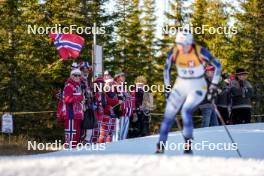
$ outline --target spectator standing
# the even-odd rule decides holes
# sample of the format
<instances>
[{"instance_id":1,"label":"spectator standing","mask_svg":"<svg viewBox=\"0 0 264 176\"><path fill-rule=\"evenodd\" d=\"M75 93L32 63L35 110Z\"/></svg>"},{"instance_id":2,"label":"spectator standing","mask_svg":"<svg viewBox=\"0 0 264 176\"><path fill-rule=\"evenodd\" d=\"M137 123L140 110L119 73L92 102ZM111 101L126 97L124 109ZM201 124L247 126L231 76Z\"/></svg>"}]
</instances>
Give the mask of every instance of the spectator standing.
<instances>
[{"instance_id":1,"label":"spectator standing","mask_svg":"<svg viewBox=\"0 0 264 176\"><path fill-rule=\"evenodd\" d=\"M131 123L132 131L131 129L132 137L142 137L150 134L149 133L149 132L151 117L150 111L154 109L153 95L149 92L144 92L143 88L146 83L147 82L145 77L143 76L139 76L135 79L135 83L136 87L134 92L132 96L134 97L134 103L133 118L131 118Z\"/></svg>"},{"instance_id":2,"label":"spectator standing","mask_svg":"<svg viewBox=\"0 0 264 176\"><path fill-rule=\"evenodd\" d=\"M232 109L231 116L233 124L235 124L250 123L251 119L251 107L252 109L251 103L251 99L253 95L253 88L249 81L247 81L247 78L248 72L241 68L236 70L236 79L231 82L231 87L232 105Z\"/></svg>"},{"instance_id":3,"label":"spectator standing","mask_svg":"<svg viewBox=\"0 0 264 176\"><path fill-rule=\"evenodd\" d=\"M92 132L93 130L97 125L97 120L95 116L93 105L94 100L94 96L91 84L91 78L90 80L92 70L91 67L87 61L84 61L79 64L81 72L82 72L81 77L81 84L82 94L83 94L85 98L84 103L84 119L81 123L81 130L82 134L81 135L81 139L83 143L91 143Z\"/></svg>"},{"instance_id":4,"label":"spectator standing","mask_svg":"<svg viewBox=\"0 0 264 176\"><path fill-rule=\"evenodd\" d=\"M219 84L218 95L216 100L216 104L219 111L225 122L225 124L229 124L230 122L231 100L230 87L230 82L229 75L227 74L222 74L222 78Z\"/></svg>"},{"instance_id":5,"label":"spectator standing","mask_svg":"<svg viewBox=\"0 0 264 176\"><path fill-rule=\"evenodd\" d=\"M84 96L82 95L81 88L81 81L80 83L81 71L78 69L73 69L70 74L70 78L66 81L64 89L64 93L63 98L66 108L65 130L65 143L68 144L69 148L75 148L77 145L80 139L80 126L81 122L83 119L83 106L82 101L84 100Z\"/></svg>"},{"instance_id":6,"label":"spectator standing","mask_svg":"<svg viewBox=\"0 0 264 176\"><path fill-rule=\"evenodd\" d=\"M201 104L199 106L200 109L202 114L202 127L216 126L220 125L219 124L216 113L215 112L214 108L212 104L212 102L208 101L206 97ZM207 66L206 69L206 80L208 84L210 83L213 77L215 71L213 66Z\"/></svg>"}]
</instances>

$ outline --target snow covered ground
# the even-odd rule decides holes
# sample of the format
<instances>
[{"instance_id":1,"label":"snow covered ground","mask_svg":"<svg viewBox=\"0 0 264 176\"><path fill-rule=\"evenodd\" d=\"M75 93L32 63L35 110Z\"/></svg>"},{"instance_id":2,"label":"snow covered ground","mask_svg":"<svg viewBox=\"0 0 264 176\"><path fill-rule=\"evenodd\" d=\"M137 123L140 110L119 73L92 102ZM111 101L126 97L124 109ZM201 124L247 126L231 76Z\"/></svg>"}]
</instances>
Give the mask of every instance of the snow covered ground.
<instances>
[{"instance_id":1,"label":"snow covered ground","mask_svg":"<svg viewBox=\"0 0 264 176\"><path fill-rule=\"evenodd\" d=\"M184 156L181 149L175 149L167 151L165 155L154 155L155 147L158 136L152 136L141 138L126 140L107 144L104 151L89 151L85 150L63 151L45 154L20 157L0 157L0 176L26 176L33 175L42 176L64 175L62 176L87 175L150 175L223 175L264 175L264 123L253 124L232 126L228 126L233 137L238 146L243 158L238 158L237 154L235 150L222 151L218 150L210 150L206 146L204 150L194 150L194 156ZM213 144L222 143L228 144L230 141L222 126L209 128L196 129L194 135L195 138L194 143L202 143L202 141L207 141L206 144L211 143ZM175 133L170 133L169 140L169 144L173 143L177 144L183 142L180 132Z\"/></svg>"}]
</instances>

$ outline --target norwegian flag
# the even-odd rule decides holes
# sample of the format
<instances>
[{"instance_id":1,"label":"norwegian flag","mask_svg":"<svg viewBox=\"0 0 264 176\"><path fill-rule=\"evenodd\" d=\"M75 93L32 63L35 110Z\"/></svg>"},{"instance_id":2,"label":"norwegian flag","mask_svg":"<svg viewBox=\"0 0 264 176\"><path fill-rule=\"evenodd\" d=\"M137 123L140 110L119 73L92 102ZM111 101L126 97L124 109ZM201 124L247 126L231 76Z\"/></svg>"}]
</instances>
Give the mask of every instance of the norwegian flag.
<instances>
[{"instance_id":1,"label":"norwegian flag","mask_svg":"<svg viewBox=\"0 0 264 176\"><path fill-rule=\"evenodd\" d=\"M84 38L74 34L55 34L50 32L49 35L54 43L57 49L62 60L66 60L70 58L77 58L79 55L83 46L85 41Z\"/></svg>"}]
</instances>

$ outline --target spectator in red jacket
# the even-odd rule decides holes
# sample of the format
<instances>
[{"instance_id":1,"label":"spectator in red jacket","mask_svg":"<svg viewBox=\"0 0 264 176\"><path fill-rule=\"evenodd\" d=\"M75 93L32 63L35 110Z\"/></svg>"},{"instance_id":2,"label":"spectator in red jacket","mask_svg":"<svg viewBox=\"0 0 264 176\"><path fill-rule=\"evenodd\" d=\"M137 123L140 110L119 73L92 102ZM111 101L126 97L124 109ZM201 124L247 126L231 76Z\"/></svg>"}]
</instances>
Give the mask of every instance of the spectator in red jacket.
<instances>
[{"instance_id":1,"label":"spectator in red jacket","mask_svg":"<svg viewBox=\"0 0 264 176\"><path fill-rule=\"evenodd\" d=\"M92 133L91 142L93 143L97 143L99 142L99 138L102 121L104 112L105 100L103 92L98 88L97 89L96 86L101 87L103 87L104 83L105 83L103 77L97 77L93 83L94 85L93 87L95 88L94 91L94 99L93 103L95 116L97 120L97 126L93 129Z\"/></svg>"},{"instance_id":2,"label":"spectator in red jacket","mask_svg":"<svg viewBox=\"0 0 264 176\"><path fill-rule=\"evenodd\" d=\"M129 127L129 119L131 116L133 112L133 108L132 101L130 94L125 88L125 80L126 78L124 73L122 72L117 72L117 73L114 77L114 79L116 83L116 91L119 101L120 99L122 103L121 106L120 119L117 119L116 126L117 126L116 131L113 138L114 141L123 140L127 138L128 131Z\"/></svg>"},{"instance_id":3,"label":"spectator in red jacket","mask_svg":"<svg viewBox=\"0 0 264 176\"><path fill-rule=\"evenodd\" d=\"M81 92L80 82L81 72L79 69L73 69L70 74L70 78L66 81L64 89L64 94L63 98L66 106L66 110L65 129L65 143L68 144L69 148L75 148L77 145L79 141L80 137L80 123L83 118L83 107L82 102L84 99L84 97Z\"/></svg>"},{"instance_id":4,"label":"spectator in red jacket","mask_svg":"<svg viewBox=\"0 0 264 176\"><path fill-rule=\"evenodd\" d=\"M110 75L106 75L104 76L105 86L105 91L107 92L103 92L103 98L105 99L104 108L104 112L100 129L100 134L98 142L101 143L107 142L111 142L112 140L113 133L115 132L116 122L116 116L113 108L119 104L119 101L116 93L112 90L113 86L113 79ZM108 87L108 91L107 89Z\"/></svg>"}]
</instances>

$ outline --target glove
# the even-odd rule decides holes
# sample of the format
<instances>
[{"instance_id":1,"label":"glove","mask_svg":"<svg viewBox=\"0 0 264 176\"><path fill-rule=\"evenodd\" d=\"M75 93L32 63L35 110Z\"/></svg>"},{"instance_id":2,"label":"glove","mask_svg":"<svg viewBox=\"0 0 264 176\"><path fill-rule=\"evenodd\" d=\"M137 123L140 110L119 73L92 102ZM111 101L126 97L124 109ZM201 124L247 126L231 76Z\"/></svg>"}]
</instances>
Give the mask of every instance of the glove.
<instances>
[{"instance_id":1,"label":"glove","mask_svg":"<svg viewBox=\"0 0 264 176\"><path fill-rule=\"evenodd\" d=\"M209 87L207 95L207 100L211 102L217 97L217 92L218 88L217 85L213 84L212 83Z\"/></svg>"}]
</instances>

